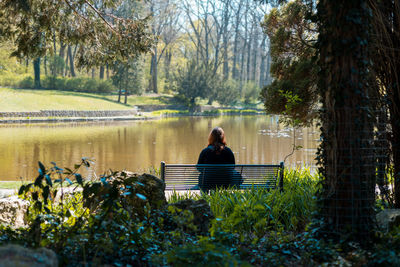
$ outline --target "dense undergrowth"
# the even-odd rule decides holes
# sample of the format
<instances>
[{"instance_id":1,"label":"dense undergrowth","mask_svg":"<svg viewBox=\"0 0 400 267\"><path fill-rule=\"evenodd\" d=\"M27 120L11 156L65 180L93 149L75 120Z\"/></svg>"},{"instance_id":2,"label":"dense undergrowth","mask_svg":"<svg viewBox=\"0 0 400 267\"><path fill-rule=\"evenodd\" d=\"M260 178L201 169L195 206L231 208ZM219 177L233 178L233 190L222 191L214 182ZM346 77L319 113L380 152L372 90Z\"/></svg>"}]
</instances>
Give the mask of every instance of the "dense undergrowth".
<instances>
[{"instance_id":1,"label":"dense undergrowth","mask_svg":"<svg viewBox=\"0 0 400 267\"><path fill-rule=\"evenodd\" d=\"M47 247L56 252L62 266L96 266L102 264L117 266L263 266L297 265L312 266L326 265L349 266L355 264L360 265L399 265L400 233L398 229L390 233L377 233L377 241L369 251L354 242L331 243L317 238L318 224L312 222L313 214L316 210L315 194L318 189L319 176L307 170L286 170L284 190L219 190L206 194L187 193L183 194L173 193L167 201L172 204L185 199L205 200L210 206L213 216L208 232L200 232L196 225L192 211L187 210L183 211L153 200L143 190L143 185L136 176L131 176L124 172L115 172L102 176L99 181L85 181L79 173L81 166L89 166L90 162L85 159L72 169L61 169L55 164L49 169L39 163L39 175L33 183L23 185L18 193L31 203L28 213L28 228L14 229L5 226L1 226L0 239L1 244L16 243L29 247ZM68 190L69 194L59 194Z\"/></svg>"}]
</instances>

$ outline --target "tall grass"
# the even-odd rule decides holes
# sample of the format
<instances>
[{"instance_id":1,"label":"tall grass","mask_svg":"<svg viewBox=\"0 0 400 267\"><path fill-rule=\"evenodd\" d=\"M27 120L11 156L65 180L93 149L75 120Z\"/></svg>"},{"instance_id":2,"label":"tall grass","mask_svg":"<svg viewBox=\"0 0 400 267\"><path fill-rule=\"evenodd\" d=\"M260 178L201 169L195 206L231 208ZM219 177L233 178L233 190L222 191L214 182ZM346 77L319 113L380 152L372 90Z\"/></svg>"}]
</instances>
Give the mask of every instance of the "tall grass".
<instances>
[{"instance_id":1,"label":"tall grass","mask_svg":"<svg viewBox=\"0 0 400 267\"><path fill-rule=\"evenodd\" d=\"M261 189L239 190L219 190L213 191L209 194L196 194L191 192L179 193L173 191L169 198L169 202L174 202L188 198L197 199L204 199L208 202L215 217L213 223L212 230L217 231L223 231L241 234L239 235L250 234L260 237L265 234L266 229L273 230L279 230L302 231L310 220L312 214L316 207L316 203L315 194L317 189L319 178L318 174L312 174L309 169L297 170L285 170L284 191Z\"/></svg>"}]
</instances>

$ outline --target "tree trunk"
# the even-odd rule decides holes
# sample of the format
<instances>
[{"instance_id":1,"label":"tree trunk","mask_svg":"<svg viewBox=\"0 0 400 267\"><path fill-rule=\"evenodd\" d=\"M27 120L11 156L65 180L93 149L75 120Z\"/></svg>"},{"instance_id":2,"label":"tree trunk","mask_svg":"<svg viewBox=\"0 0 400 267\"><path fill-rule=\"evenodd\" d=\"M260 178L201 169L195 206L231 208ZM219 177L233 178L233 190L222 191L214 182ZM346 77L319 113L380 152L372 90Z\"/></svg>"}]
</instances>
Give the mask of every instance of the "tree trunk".
<instances>
[{"instance_id":1,"label":"tree trunk","mask_svg":"<svg viewBox=\"0 0 400 267\"><path fill-rule=\"evenodd\" d=\"M121 101L122 90L121 86L121 82L119 82L119 87L118 98L117 102L120 103Z\"/></svg>"},{"instance_id":2,"label":"tree trunk","mask_svg":"<svg viewBox=\"0 0 400 267\"><path fill-rule=\"evenodd\" d=\"M165 80L168 81L169 81L170 75L170 66L171 62L172 54L171 50L167 50L165 55L164 64Z\"/></svg>"},{"instance_id":3,"label":"tree trunk","mask_svg":"<svg viewBox=\"0 0 400 267\"><path fill-rule=\"evenodd\" d=\"M224 3L223 7L224 9L222 35L222 39L223 43L222 47L223 51L223 77L226 81L229 77L229 75L228 48L229 44L228 27L230 23L230 8L229 4L230 0L225 0Z\"/></svg>"},{"instance_id":4,"label":"tree trunk","mask_svg":"<svg viewBox=\"0 0 400 267\"><path fill-rule=\"evenodd\" d=\"M157 56L158 52L156 48L155 50L154 57L153 71L152 76L152 84L153 92L157 94L158 92L157 79L158 81L158 69Z\"/></svg>"},{"instance_id":5,"label":"tree trunk","mask_svg":"<svg viewBox=\"0 0 400 267\"><path fill-rule=\"evenodd\" d=\"M43 64L44 62L44 67L45 75L46 77L48 73L47 72L47 55L45 55L44 60Z\"/></svg>"},{"instance_id":6,"label":"tree trunk","mask_svg":"<svg viewBox=\"0 0 400 267\"><path fill-rule=\"evenodd\" d=\"M65 60L65 72L63 72L63 75L62 73L63 77L69 76L68 75L68 66L69 58L68 49L67 52Z\"/></svg>"},{"instance_id":7,"label":"tree trunk","mask_svg":"<svg viewBox=\"0 0 400 267\"><path fill-rule=\"evenodd\" d=\"M100 66L99 74L99 78L102 79L104 79L104 74L105 70L104 66Z\"/></svg>"},{"instance_id":8,"label":"tree trunk","mask_svg":"<svg viewBox=\"0 0 400 267\"><path fill-rule=\"evenodd\" d=\"M150 73L149 88L149 92L151 92L158 93L157 82L157 76L158 72L157 63L157 50L155 47L154 52L154 54L152 54L151 59Z\"/></svg>"},{"instance_id":9,"label":"tree trunk","mask_svg":"<svg viewBox=\"0 0 400 267\"><path fill-rule=\"evenodd\" d=\"M70 45L68 47L68 52L70 67L70 73L72 77L76 77L76 75L74 65L74 57L72 53L72 49Z\"/></svg>"},{"instance_id":10,"label":"tree trunk","mask_svg":"<svg viewBox=\"0 0 400 267\"><path fill-rule=\"evenodd\" d=\"M265 86L265 81L266 69L265 60L267 56L265 53L266 47L266 34L263 38L260 49L261 51L260 71L259 80L259 87L261 87L261 88Z\"/></svg>"},{"instance_id":11,"label":"tree trunk","mask_svg":"<svg viewBox=\"0 0 400 267\"><path fill-rule=\"evenodd\" d=\"M259 39L258 41L259 35L257 28L257 25L254 25L253 45L253 47L252 51L253 55L252 65L253 65L251 76L251 80L253 80L257 85L256 80L257 75L256 73L259 68L257 68L257 60L259 49L258 50L258 45Z\"/></svg>"},{"instance_id":12,"label":"tree trunk","mask_svg":"<svg viewBox=\"0 0 400 267\"><path fill-rule=\"evenodd\" d=\"M368 56L369 12L365 0L322 0L318 3L319 35L318 47L320 58L319 90L323 104L321 116L322 127L321 132L321 152L319 156L320 170L324 178L320 198L320 214L324 223L320 232L334 234L345 234L362 241L368 241L374 228L375 177L374 152L370 144L373 140L373 129L369 113L369 101L367 80L369 60ZM357 13L352 12L357 9Z\"/></svg>"},{"instance_id":13,"label":"tree trunk","mask_svg":"<svg viewBox=\"0 0 400 267\"><path fill-rule=\"evenodd\" d=\"M62 58L62 59L65 63L65 49L66 45L61 42L60 45L59 57ZM61 69L62 70L59 70L62 76L64 76L64 64L62 64ZM58 74L60 73L56 73L56 75Z\"/></svg>"},{"instance_id":14,"label":"tree trunk","mask_svg":"<svg viewBox=\"0 0 400 267\"><path fill-rule=\"evenodd\" d=\"M127 104L128 95L128 91L126 86L124 96L125 96L124 100L124 104Z\"/></svg>"},{"instance_id":15,"label":"tree trunk","mask_svg":"<svg viewBox=\"0 0 400 267\"><path fill-rule=\"evenodd\" d=\"M235 24L235 32L234 43L233 52L232 71L232 77L233 79L237 79L237 60L238 46L240 31L239 33L240 17L240 13L243 1L244 0L240 0L237 10L235 14L236 19Z\"/></svg>"},{"instance_id":16,"label":"tree trunk","mask_svg":"<svg viewBox=\"0 0 400 267\"><path fill-rule=\"evenodd\" d=\"M270 44L269 46L267 55L267 59L266 70L264 74L265 74L265 81L266 85L272 84L270 83L272 82L271 79L270 71L271 63L271 52L270 48L271 50Z\"/></svg>"},{"instance_id":17,"label":"tree trunk","mask_svg":"<svg viewBox=\"0 0 400 267\"><path fill-rule=\"evenodd\" d=\"M92 68L91 73L91 78L94 79L95 77L95 70L96 69Z\"/></svg>"},{"instance_id":18,"label":"tree trunk","mask_svg":"<svg viewBox=\"0 0 400 267\"><path fill-rule=\"evenodd\" d=\"M35 88L39 89L41 88L40 73L40 56L33 61L34 73L34 84Z\"/></svg>"},{"instance_id":19,"label":"tree trunk","mask_svg":"<svg viewBox=\"0 0 400 267\"><path fill-rule=\"evenodd\" d=\"M250 68L251 62L251 58L252 44L254 32L254 28L253 25L250 32L249 39L247 49L247 54L246 71L247 76L246 79L247 81L251 80L251 72Z\"/></svg>"}]
</instances>

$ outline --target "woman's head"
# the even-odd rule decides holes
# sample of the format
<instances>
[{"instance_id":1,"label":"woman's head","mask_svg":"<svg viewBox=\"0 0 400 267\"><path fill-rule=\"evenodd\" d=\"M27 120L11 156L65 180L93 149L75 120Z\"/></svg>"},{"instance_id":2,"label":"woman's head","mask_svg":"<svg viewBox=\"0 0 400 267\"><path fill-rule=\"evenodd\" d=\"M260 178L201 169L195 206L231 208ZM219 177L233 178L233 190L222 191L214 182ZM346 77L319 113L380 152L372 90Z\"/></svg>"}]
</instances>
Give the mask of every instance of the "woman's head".
<instances>
[{"instance_id":1,"label":"woman's head","mask_svg":"<svg viewBox=\"0 0 400 267\"><path fill-rule=\"evenodd\" d=\"M218 151L222 150L226 145L225 135L223 129L220 127L216 127L214 128L213 128L209 135L208 140L208 145L213 145L216 149Z\"/></svg>"}]
</instances>

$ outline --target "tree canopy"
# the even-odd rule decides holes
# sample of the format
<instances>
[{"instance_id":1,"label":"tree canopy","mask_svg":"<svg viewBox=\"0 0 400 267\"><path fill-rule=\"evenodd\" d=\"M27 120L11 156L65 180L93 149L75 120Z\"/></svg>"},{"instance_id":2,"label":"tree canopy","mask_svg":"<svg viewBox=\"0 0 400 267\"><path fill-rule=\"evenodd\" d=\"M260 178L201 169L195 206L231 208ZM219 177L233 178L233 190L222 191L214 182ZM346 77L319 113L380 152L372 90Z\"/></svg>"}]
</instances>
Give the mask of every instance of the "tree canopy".
<instances>
[{"instance_id":1,"label":"tree canopy","mask_svg":"<svg viewBox=\"0 0 400 267\"><path fill-rule=\"evenodd\" d=\"M43 56L46 52L55 53L55 47L54 43L59 41L65 44L80 44L77 56L78 66L94 66L106 63L112 65L117 61L136 56L141 53L149 52L155 39L148 31L148 17L140 18L123 18L113 15L112 11L121 3L117 0L95 1L84 0L76 1L65 0L61 1L33 0L2 0L0 4L0 40L11 40L16 44L16 48L12 55L21 58L35 58Z\"/></svg>"},{"instance_id":2,"label":"tree canopy","mask_svg":"<svg viewBox=\"0 0 400 267\"><path fill-rule=\"evenodd\" d=\"M263 29L270 39L270 45L272 61L271 68L271 74L274 79L271 84L262 89L261 95L265 108L268 113L282 114L291 119L304 124L310 123L316 116L316 103L318 98L316 92L316 82L318 69L316 63L316 51L314 46L317 36L317 32L316 25L309 20L308 15L312 10L300 0L297 0L286 4L278 8L273 9L266 15L262 25Z\"/></svg>"}]
</instances>

